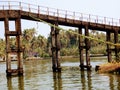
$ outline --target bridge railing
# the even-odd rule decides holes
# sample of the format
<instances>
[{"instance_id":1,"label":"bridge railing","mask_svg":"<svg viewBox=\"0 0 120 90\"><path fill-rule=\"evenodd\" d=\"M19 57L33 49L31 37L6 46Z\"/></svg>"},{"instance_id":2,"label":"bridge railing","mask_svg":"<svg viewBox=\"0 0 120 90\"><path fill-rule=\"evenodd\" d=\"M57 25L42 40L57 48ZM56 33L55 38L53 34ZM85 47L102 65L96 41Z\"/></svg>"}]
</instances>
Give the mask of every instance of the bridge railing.
<instances>
[{"instance_id":1,"label":"bridge railing","mask_svg":"<svg viewBox=\"0 0 120 90\"><path fill-rule=\"evenodd\" d=\"M120 26L120 19L111 18L100 16L88 14L81 13L77 12L73 12L71 11L58 9L41 6L38 6L33 4L23 3L25 2L11 1L0 1L0 10L21 10L34 13L48 15L58 17L67 18L65 19L69 18L67 19L77 20L96 23L103 24L105 24L115 26Z\"/></svg>"}]
</instances>

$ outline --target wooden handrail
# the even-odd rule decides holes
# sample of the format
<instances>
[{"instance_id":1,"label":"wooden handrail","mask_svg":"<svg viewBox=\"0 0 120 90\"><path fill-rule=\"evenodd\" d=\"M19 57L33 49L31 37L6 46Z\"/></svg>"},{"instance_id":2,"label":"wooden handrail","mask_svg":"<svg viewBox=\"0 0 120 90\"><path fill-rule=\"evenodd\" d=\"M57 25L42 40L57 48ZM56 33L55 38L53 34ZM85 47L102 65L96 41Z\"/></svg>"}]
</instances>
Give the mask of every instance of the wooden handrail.
<instances>
[{"instance_id":1,"label":"wooden handrail","mask_svg":"<svg viewBox=\"0 0 120 90\"><path fill-rule=\"evenodd\" d=\"M21 10L34 13L43 14L52 16L66 18L70 19L83 21L97 23L115 26L120 26L120 19L118 19L106 17L96 15L86 14L78 12L73 12L71 11L58 9L46 7L32 4L22 2L14 1L0 1L0 10L14 10L18 9L16 10Z\"/></svg>"}]
</instances>

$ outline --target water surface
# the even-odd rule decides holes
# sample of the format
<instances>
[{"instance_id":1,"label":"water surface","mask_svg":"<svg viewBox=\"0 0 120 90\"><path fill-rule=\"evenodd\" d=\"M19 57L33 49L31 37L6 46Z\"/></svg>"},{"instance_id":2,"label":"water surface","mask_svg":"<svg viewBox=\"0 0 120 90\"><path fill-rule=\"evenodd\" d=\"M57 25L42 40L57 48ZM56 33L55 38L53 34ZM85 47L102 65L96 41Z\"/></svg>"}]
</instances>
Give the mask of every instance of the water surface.
<instances>
[{"instance_id":1,"label":"water surface","mask_svg":"<svg viewBox=\"0 0 120 90\"><path fill-rule=\"evenodd\" d=\"M6 70L6 66L5 62L1 62L0 65L0 90L120 90L120 77L119 75L105 74L99 74L94 71L95 66L99 64L107 62L107 59L105 58L92 58L91 62L92 66L92 71L90 72L84 71L80 71L79 68L79 59L77 58L73 58L69 59L62 59L61 64L62 68L62 72L60 73L53 73L52 70L52 64L51 60L40 60L24 61L24 75L20 77L8 77L7 79L5 71ZM12 67L15 68L16 66L16 62L13 62Z\"/></svg>"}]
</instances>

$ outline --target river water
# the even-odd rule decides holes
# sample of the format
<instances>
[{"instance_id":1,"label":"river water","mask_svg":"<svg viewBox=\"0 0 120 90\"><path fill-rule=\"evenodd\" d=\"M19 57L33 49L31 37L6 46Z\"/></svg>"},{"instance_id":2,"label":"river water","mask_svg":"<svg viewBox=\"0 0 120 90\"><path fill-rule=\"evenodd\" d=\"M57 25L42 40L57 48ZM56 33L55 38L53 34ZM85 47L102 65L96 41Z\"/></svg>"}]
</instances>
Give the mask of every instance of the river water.
<instances>
[{"instance_id":1,"label":"river water","mask_svg":"<svg viewBox=\"0 0 120 90\"><path fill-rule=\"evenodd\" d=\"M90 72L84 71L80 71L79 68L79 59L77 58L72 58L70 59L63 59L61 60L62 72L60 73L53 73L51 67L52 69L52 64L51 60L47 59L48 60L40 60L24 61L24 75L19 77L6 77L6 72L5 74L6 66L5 62L0 62L0 90L120 90L120 75L106 74L99 74L94 71L96 65L107 62L107 59L105 58L93 58L91 59L92 71ZM13 67L11 68L15 68L16 67L16 63L15 60L12 64Z\"/></svg>"}]
</instances>

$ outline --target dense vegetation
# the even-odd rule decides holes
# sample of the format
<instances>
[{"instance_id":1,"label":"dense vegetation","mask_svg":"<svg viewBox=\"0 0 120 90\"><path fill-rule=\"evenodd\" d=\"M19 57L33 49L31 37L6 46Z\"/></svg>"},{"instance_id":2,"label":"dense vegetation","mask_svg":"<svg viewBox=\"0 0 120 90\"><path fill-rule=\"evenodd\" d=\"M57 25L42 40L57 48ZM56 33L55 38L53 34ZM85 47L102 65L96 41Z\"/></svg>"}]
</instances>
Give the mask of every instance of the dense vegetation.
<instances>
[{"instance_id":1,"label":"dense vegetation","mask_svg":"<svg viewBox=\"0 0 120 90\"><path fill-rule=\"evenodd\" d=\"M36 35L37 32L36 32L35 28L30 28L32 29L26 29L24 30L21 38L22 44L22 45L24 48L24 58L31 56L47 57L51 56L51 39L50 34L48 38L46 38L43 36L39 34L40 35ZM78 37L77 35L70 32L70 31L78 33L78 30L77 29L73 30L70 29L66 31L60 31L60 39L61 51L61 55L64 56L68 56L72 55L73 56L77 56L79 55L78 44ZM103 44L93 40L90 40L91 47L90 52L92 54L106 54L106 45ZM106 36L105 33L101 32L98 32L94 30L90 32L90 36L94 38L101 39L99 40L104 40L104 41L106 40ZM0 39L0 56L5 56L5 41L4 39ZM12 48L15 47L15 37L11 37L10 40L10 44ZM113 40L114 39L110 40L113 41Z\"/></svg>"}]
</instances>

